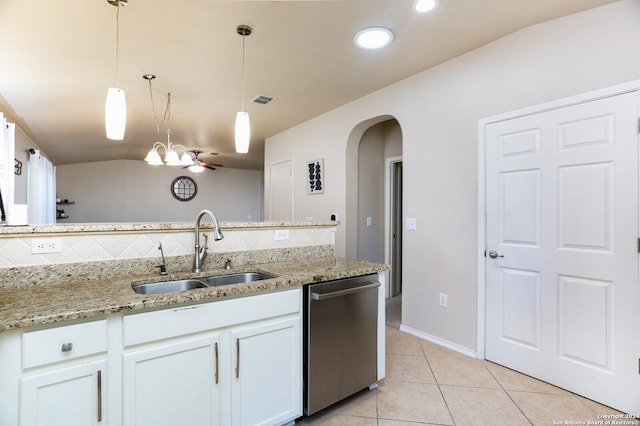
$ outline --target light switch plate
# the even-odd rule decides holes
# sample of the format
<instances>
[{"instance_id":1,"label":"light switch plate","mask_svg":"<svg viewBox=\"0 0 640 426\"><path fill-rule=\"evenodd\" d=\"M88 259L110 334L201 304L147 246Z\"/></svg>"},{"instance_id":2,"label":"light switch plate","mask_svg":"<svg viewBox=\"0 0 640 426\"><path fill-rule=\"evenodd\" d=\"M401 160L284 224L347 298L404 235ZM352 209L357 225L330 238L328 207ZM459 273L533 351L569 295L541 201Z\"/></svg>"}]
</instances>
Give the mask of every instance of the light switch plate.
<instances>
[{"instance_id":1,"label":"light switch plate","mask_svg":"<svg viewBox=\"0 0 640 426\"><path fill-rule=\"evenodd\" d=\"M444 293L439 293L439 305L442 307L448 307L448 295Z\"/></svg>"},{"instance_id":2,"label":"light switch plate","mask_svg":"<svg viewBox=\"0 0 640 426\"><path fill-rule=\"evenodd\" d=\"M405 221L405 229L408 230L416 230L417 228L416 218L406 218Z\"/></svg>"}]
</instances>

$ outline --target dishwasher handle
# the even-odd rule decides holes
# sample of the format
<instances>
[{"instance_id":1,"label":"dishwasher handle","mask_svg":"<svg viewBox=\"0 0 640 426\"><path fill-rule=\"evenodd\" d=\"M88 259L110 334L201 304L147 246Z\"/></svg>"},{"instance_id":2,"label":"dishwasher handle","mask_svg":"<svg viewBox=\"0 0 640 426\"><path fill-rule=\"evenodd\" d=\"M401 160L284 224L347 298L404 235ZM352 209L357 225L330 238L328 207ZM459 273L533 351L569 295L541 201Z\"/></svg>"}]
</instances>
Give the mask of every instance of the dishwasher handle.
<instances>
[{"instance_id":1,"label":"dishwasher handle","mask_svg":"<svg viewBox=\"0 0 640 426\"><path fill-rule=\"evenodd\" d=\"M380 287L381 283L373 281L368 284L345 289L327 293L321 293L311 292L311 298L316 301L320 301L328 299L347 295L370 289Z\"/></svg>"}]
</instances>

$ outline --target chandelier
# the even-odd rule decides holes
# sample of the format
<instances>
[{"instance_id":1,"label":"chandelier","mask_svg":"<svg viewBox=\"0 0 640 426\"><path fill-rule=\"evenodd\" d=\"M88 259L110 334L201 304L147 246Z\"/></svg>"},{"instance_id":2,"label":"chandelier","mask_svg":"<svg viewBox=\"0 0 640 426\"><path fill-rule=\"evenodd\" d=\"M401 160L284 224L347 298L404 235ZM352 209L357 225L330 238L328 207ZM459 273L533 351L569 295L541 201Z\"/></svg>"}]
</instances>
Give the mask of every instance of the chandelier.
<instances>
[{"instance_id":1,"label":"chandelier","mask_svg":"<svg viewBox=\"0 0 640 426\"><path fill-rule=\"evenodd\" d=\"M147 154L144 160L150 165L187 166L194 166L194 161L184 146L179 144L173 144L171 141L171 131L168 125L167 132L167 144L160 142L155 142ZM152 74L146 74L142 77L149 82L150 97L154 119L156 123L156 129L159 134L160 128L155 111L155 105L153 100L152 81L156 76ZM171 92L167 94L167 103L163 123L165 119L170 123ZM163 160L158 151L161 148L166 152ZM182 150L182 155L178 155L178 150Z\"/></svg>"}]
</instances>

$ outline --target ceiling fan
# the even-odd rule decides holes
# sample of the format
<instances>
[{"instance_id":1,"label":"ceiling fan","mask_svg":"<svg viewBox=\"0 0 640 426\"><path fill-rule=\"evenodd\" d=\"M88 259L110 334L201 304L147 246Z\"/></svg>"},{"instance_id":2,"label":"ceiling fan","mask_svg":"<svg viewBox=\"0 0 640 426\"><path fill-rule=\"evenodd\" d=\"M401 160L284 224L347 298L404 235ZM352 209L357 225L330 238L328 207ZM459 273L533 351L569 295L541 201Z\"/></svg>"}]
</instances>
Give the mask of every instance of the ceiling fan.
<instances>
[{"instance_id":1,"label":"ceiling fan","mask_svg":"<svg viewBox=\"0 0 640 426\"><path fill-rule=\"evenodd\" d=\"M194 164L190 166L184 166L183 169L188 168L193 171L197 173L203 170L200 168L206 168L210 170L216 170L217 167L225 167L221 164L207 163L202 161L198 156L203 152L199 150L190 150L189 152L193 153L195 157L194 160Z\"/></svg>"}]
</instances>

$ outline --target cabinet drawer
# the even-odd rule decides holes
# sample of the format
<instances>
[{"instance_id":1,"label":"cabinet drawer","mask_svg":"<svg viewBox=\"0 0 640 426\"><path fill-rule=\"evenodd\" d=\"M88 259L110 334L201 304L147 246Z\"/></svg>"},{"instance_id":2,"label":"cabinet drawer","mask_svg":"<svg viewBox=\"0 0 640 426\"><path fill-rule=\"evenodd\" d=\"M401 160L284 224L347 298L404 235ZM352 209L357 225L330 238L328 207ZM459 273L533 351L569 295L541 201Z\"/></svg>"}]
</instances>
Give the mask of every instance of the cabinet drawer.
<instances>
[{"instance_id":1,"label":"cabinet drawer","mask_svg":"<svg viewBox=\"0 0 640 426\"><path fill-rule=\"evenodd\" d=\"M107 320L102 320L70 325L30 332L25 332L22 337L23 363L24 369L108 351L107 350Z\"/></svg>"}]
</instances>

